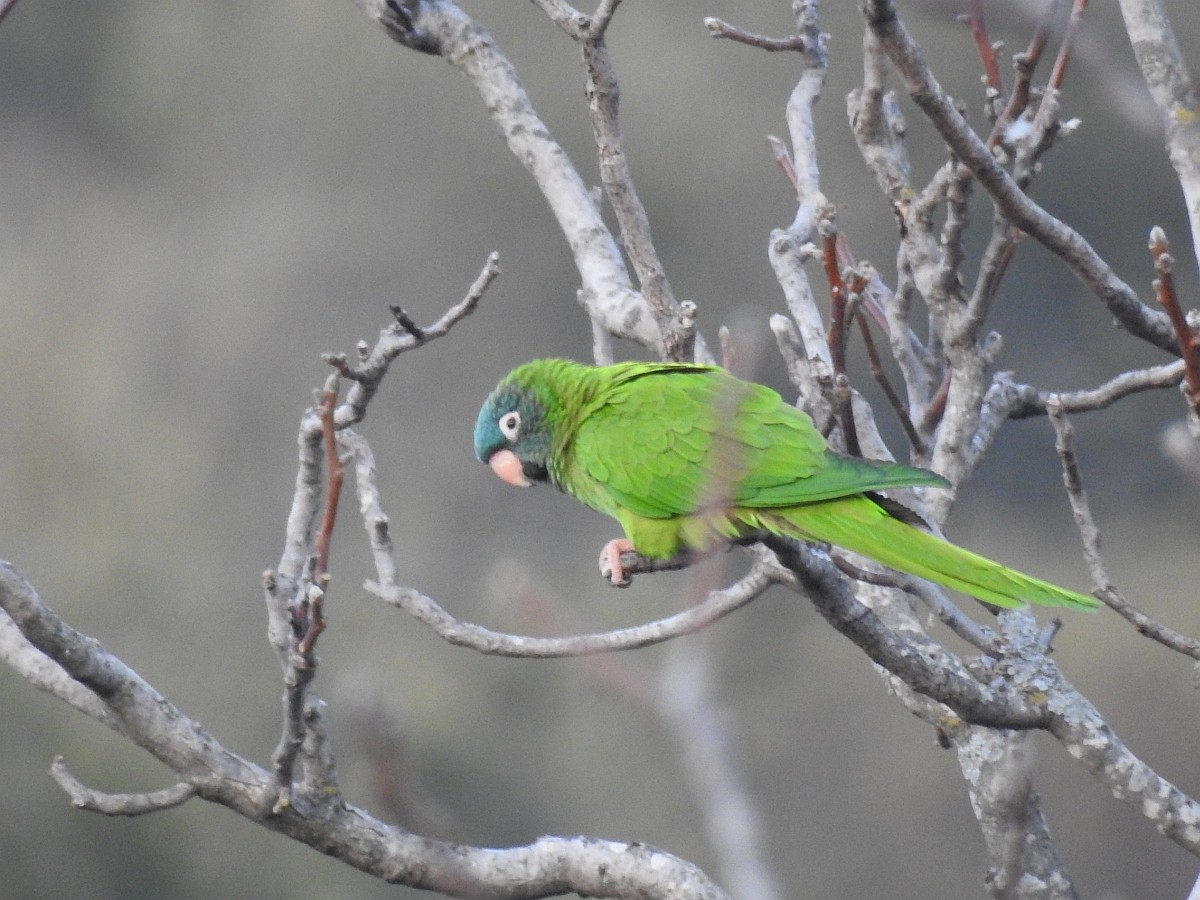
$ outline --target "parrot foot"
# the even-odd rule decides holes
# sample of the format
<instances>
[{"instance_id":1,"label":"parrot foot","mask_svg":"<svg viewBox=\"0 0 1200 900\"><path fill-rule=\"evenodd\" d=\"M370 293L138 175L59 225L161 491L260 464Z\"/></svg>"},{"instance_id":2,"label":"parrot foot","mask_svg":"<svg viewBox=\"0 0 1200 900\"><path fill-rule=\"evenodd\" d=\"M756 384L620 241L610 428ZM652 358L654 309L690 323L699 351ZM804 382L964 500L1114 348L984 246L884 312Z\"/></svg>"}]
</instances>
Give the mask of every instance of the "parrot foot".
<instances>
[{"instance_id":1,"label":"parrot foot","mask_svg":"<svg viewBox=\"0 0 1200 900\"><path fill-rule=\"evenodd\" d=\"M620 559L622 553L634 550L632 543L625 538L610 540L602 549L599 560L600 574L615 587L628 587L632 582L632 578L625 573Z\"/></svg>"}]
</instances>

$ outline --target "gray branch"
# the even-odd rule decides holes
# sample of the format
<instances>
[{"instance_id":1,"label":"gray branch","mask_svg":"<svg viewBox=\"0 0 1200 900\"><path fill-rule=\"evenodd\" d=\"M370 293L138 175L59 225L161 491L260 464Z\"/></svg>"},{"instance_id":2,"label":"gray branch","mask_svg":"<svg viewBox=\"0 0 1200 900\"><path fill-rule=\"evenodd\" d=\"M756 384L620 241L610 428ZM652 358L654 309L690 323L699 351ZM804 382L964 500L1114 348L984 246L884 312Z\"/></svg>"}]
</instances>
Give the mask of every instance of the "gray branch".
<instances>
[{"instance_id":1,"label":"gray branch","mask_svg":"<svg viewBox=\"0 0 1200 900\"><path fill-rule=\"evenodd\" d=\"M643 296L632 286L617 243L601 216L599 207L569 157L536 112L515 71L490 34L455 4L446 0L355 0L356 4L388 34L405 45L438 54L457 69L476 87L487 111L503 135L512 154L528 169L549 205L572 252L582 283L580 298L594 319L601 322L608 332L661 352L664 346L653 315Z\"/></svg>"},{"instance_id":2,"label":"gray branch","mask_svg":"<svg viewBox=\"0 0 1200 900\"><path fill-rule=\"evenodd\" d=\"M1024 193L966 121L934 77L920 49L899 18L893 0L860 0L860 7L870 30L877 36L904 83L909 94L958 158L971 172L1006 216L1016 225L1039 241L1067 264L1130 333L1168 351L1177 352L1176 338L1165 315L1143 304L1131 287L1122 281L1079 233L1048 213Z\"/></svg>"},{"instance_id":3,"label":"gray branch","mask_svg":"<svg viewBox=\"0 0 1200 900\"><path fill-rule=\"evenodd\" d=\"M1120 6L1130 40L1145 82L1157 108L1165 131L1167 151L1183 191L1191 229L1193 252L1200 250L1200 118L1200 96L1187 68L1173 29L1160 0L1121 0Z\"/></svg>"},{"instance_id":4,"label":"gray branch","mask_svg":"<svg viewBox=\"0 0 1200 900\"><path fill-rule=\"evenodd\" d=\"M163 790L140 793L107 793L88 788L71 773L61 756L55 758L51 766L50 774L69 797L75 807L111 816L137 816L169 809L180 805L196 795L196 788L184 781Z\"/></svg>"},{"instance_id":5,"label":"gray branch","mask_svg":"<svg viewBox=\"0 0 1200 900\"><path fill-rule=\"evenodd\" d=\"M56 776L77 804L111 814L133 814L165 807L194 795L229 808L248 819L340 859L383 880L456 897L538 898L573 893L592 897L726 900L727 895L691 864L647 845L574 837L544 837L526 846L501 849L480 848L429 839L381 822L334 795L299 791L290 805L275 812L273 776L264 769L231 752L96 641L74 630L43 604L32 587L8 562L0 562L0 606L30 642L78 683L99 696L126 736L164 764L182 780L175 788L141 795L107 795L82 787L59 765Z\"/></svg>"}]
</instances>

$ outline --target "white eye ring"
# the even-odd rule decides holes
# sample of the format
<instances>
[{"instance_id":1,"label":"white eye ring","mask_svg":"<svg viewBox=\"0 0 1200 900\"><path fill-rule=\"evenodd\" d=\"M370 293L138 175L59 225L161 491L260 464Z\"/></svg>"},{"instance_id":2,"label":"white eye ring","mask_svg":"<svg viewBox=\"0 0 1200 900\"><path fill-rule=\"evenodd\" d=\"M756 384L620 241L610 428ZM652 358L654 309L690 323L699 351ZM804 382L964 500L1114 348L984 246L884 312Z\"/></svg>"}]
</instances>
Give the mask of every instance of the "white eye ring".
<instances>
[{"instance_id":1,"label":"white eye ring","mask_svg":"<svg viewBox=\"0 0 1200 900\"><path fill-rule=\"evenodd\" d=\"M521 417L519 412L514 410L506 413L499 418L498 424L499 429L504 437L510 441L516 441L520 433Z\"/></svg>"}]
</instances>

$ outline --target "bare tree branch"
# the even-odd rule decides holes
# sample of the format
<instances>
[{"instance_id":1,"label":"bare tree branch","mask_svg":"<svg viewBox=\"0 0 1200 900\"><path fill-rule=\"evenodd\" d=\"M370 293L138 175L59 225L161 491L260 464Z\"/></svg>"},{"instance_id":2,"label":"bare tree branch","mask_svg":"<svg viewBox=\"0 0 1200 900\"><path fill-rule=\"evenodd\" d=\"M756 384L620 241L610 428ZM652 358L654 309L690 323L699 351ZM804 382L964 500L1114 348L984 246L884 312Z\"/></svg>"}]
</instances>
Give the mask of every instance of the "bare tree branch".
<instances>
[{"instance_id":1,"label":"bare tree branch","mask_svg":"<svg viewBox=\"0 0 1200 900\"><path fill-rule=\"evenodd\" d=\"M1061 258L1130 333L1162 349L1177 353L1176 341L1165 316L1142 303L1132 289L1120 279L1079 233L1049 214L1026 195L998 163L987 147L974 133L937 82L918 47L898 17L893 0L859 0L868 27L876 35L903 80L910 96L928 117L961 162L966 165L1007 217Z\"/></svg>"},{"instance_id":2,"label":"bare tree branch","mask_svg":"<svg viewBox=\"0 0 1200 900\"><path fill-rule=\"evenodd\" d=\"M171 769L184 785L169 790L169 799L184 799L185 792L224 805L254 822L338 857L346 863L389 882L461 897L541 898L574 892L585 896L623 898L649 897L723 900L728 896L692 865L646 845L582 838L544 837L527 846L504 849L477 848L425 838L381 822L343 801L330 784L306 784L281 808L272 799L277 793L271 774L227 750L126 665L93 640L70 627L44 605L27 581L7 562L0 562L0 607L36 648L103 701L125 735ZM167 794L106 795L79 789L65 771L58 776L74 800L101 811L136 811L149 806L166 807Z\"/></svg>"},{"instance_id":3,"label":"bare tree branch","mask_svg":"<svg viewBox=\"0 0 1200 900\"><path fill-rule=\"evenodd\" d=\"M0 662L11 668L32 685L37 688L59 698L77 710L119 732L119 724L99 698L91 691L71 678L69 674L50 657L43 653L28 640L19 628L6 613L0 610Z\"/></svg>"},{"instance_id":4,"label":"bare tree branch","mask_svg":"<svg viewBox=\"0 0 1200 900\"><path fill-rule=\"evenodd\" d=\"M727 39L771 52L790 51L800 51L805 48L804 39L801 35L794 35L780 39L744 31L716 17L705 17L704 24L714 39Z\"/></svg>"},{"instance_id":5,"label":"bare tree branch","mask_svg":"<svg viewBox=\"0 0 1200 900\"><path fill-rule=\"evenodd\" d=\"M760 560L742 580L723 590L713 592L702 602L674 615L641 625L594 634L549 638L500 633L457 619L431 598L399 583L388 518L383 511L377 484L374 456L366 442L361 436L347 430L340 435L344 447L353 455L360 509L374 556L377 579L364 585L368 591L417 618L450 643L491 655L544 658L584 655L645 647L696 631L750 602L786 575L768 559Z\"/></svg>"},{"instance_id":6,"label":"bare tree branch","mask_svg":"<svg viewBox=\"0 0 1200 900\"><path fill-rule=\"evenodd\" d=\"M1096 588L1096 593L1107 605L1132 624L1139 633L1195 660L1200 661L1200 641L1188 637L1152 619L1127 600L1116 588L1110 577L1101 549L1100 531L1092 515L1073 447L1073 428L1062 405L1053 397L1047 401L1046 411L1056 434L1056 448L1062 465L1063 479L1083 545L1084 557Z\"/></svg>"},{"instance_id":7,"label":"bare tree branch","mask_svg":"<svg viewBox=\"0 0 1200 900\"><path fill-rule=\"evenodd\" d=\"M486 109L503 134L513 155L528 169L549 204L573 254L582 281L581 298L590 314L611 334L625 337L652 349L661 350L663 343L648 305L631 284L620 251L583 179L534 109L513 68L490 35L455 4L447 0L356 0L356 4L393 38L407 45L439 54L467 77L479 92Z\"/></svg>"},{"instance_id":8,"label":"bare tree branch","mask_svg":"<svg viewBox=\"0 0 1200 900\"><path fill-rule=\"evenodd\" d=\"M359 346L360 361L352 367L343 354L328 354L323 358L336 368L343 377L354 381L344 400L335 411L335 423L339 428L363 421L366 408L391 364L400 354L420 347L431 341L445 336L459 322L474 312L489 287L500 276L499 255L492 251L462 300L450 308L433 324L423 327L417 326L400 306L391 307L396 322L382 330L374 346L368 350L364 343Z\"/></svg>"},{"instance_id":9,"label":"bare tree branch","mask_svg":"<svg viewBox=\"0 0 1200 900\"><path fill-rule=\"evenodd\" d=\"M1165 131L1167 151L1183 192L1190 225L1193 252L1200 250L1200 137L1200 95L1186 65L1170 21L1160 0L1121 0L1120 7L1128 34L1144 80L1158 111Z\"/></svg>"},{"instance_id":10,"label":"bare tree branch","mask_svg":"<svg viewBox=\"0 0 1200 900\"><path fill-rule=\"evenodd\" d=\"M750 798L753 794L739 773L732 744L737 735L712 700L715 694L710 656L706 649L676 643L663 667L658 705L679 733L681 757L693 786L693 792L701 804L711 839L732 894L740 900L773 900L785 896L765 855L765 826Z\"/></svg>"},{"instance_id":11,"label":"bare tree branch","mask_svg":"<svg viewBox=\"0 0 1200 900\"><path fill-rule=\"evenodd\" d=\"M1096 411L1106 408L1124 398L1143 391L1179 386L1184 372L1184 361L1178 360L1170 363L1123 372L1095 388L1075 391L1040 391L1028 385L1017 385L1007 378L1013 392L1009 405L1004 411L1004 417L1019 419L1046 413L1048 404L1052 400L1058 404L1064 412L1073 413Z\"/></svg>"},{"instance_id":12,"label":"bare tree branch","mask_svg":"<svg viewBox=\"0 0 1200 900\"><path fill-rule=\"evenodd\" d=\"M283 672L283 726L269 769L231 752L104 647L62 622L11 564L0 563L0 658L27 680L126 737L165 765L178 783L166 790L110 794L84 785L56 758L51 774L76 806L110 815L143 815L201 797L387 881L460 897L726 898L727 894L694 865L642 844L553 836L508 849L487 849L431 839L382 822L342 798L324 701L314 693L343 457L349 457L375 570L367 590L410 615L447 642L486 654L536 658L595 655L648 646L698 631L780 584L809 599L828 623L861 650L905 709L932 726L941 745L953 748L987 849L986 885L994 897L1075 897L1075 890L1042 814L1029 747L1031 730L1045 730L1099 782L1186 851L1200 856L1200 805L1135 755L1048 655L1062 622L1043 627L1025 611L1006 611L985 628L928 583L880 571L860 558L764 535L747 575L723 588L715 578L694 593L704 599L676 615L602 633L541 637L496 632L462 620L400 579L370 445L357 427L397 355L441 337L473 311L500 269L493 253L463 300L426 328L399 306L375 343L325 358L335 371L298 427L298 469L280 562L264 575L268 638ZM1048 9L1023 54L1008 98L979 0L973 0L968 22L986 83L983 100L992 129L985 139L974 132L937 81L889 0L864 0L863 84L847 100L850 124L865 163L891 207L898 236L894 288L869 261L857 262L837 224L837 201L822 193L814 106L826 86L827 48L815 0L793 0L796 35L772 39L708 17L711 35L767 51L797 51L802 68L785 110L790 143L771 138L770 149L797 197L792 222L771 234L768 252L790 316L772 316L770 326L801 402L833 446L889 460L869 405L851 384L854 323L858 320L867 364L903 426L915 458L964 483L1008 420L1046 412L1054 425L1064 480L1098 596L1143 634L1197 661L1200 644L1133 607L1112 585L1079 471L1066 413L1099 410L1143 390L1183 384L1194 414L1200 393L1199 316L1186 314L1175 291L1165 234L1151 233L1163 314L1141 301L1082 237L1031 200L1026 192L1044 152L1074 124L1060 119L1060 93L1087 0L1076 0L1044 90L1032 84L1055 12ZM620 132L618 79L606 40L620 0L600 0L591 15L562 0L534 2L579 47L601 179L621 235L617 241L572 162L535 112L512 66L487 32L451 0L355 0L360 8L400 45L445 59L471 82L504 139L543 193L574 257L597 362L612 361L618 337L675 359L708 359L695 303L676 300L655 246ZM1183 359L1117 374L1098 387L1070 392L1045 391L992 370L1001 346L986 319L1023 234L1032 236L1062 260L1131 334ZM754 800L729 757L730 732L719 720L708 658L677 643L654 704L685 742L682 758L700 792L705 824L736 896L772 898L784 893L766 862ZM1167 130L1167 144L1187 200L1195 240L1200 234L1198 99L1158 0L1121 0L1130 36ZM885 87L889 62L951 151L926 186L914 185L900 106ZM969 200L976 180L994 204L985 243L970 233ZM699 553L665 560L623 555L628 572L649 573L692 565ZM926 492L924 513L937 531L955 496L953 490ZM905 386L894 390L871 329L884 333ZM820 264L833 301L828 316L810 284L809 263ZM939 621L966 644L956 653L937 638ZM923 303L929 328L912 318ZM1 20L16 0L0 0Z\"/></svg>"},{"instance_id":13,"label":"bare tree branch","mask_svg":"<svg viewBox=\"0 0 1200 900\"><path fill-rule=\"evenodd\" d=\"M978 682L968 674L965 666L946 650L927 640L919 646L886 628L875 613L857 600L846 582L827 559L823 561L807 546L772 538L766 543L797 577L795 587L803 591L832 626L862 649L875 663L900 678L914 690L941 702L966 721L997 728L1026 729L1046 727L1046 713L1016 696L996 691Z\"/></svg>"},{"instance_id":14,"label":"bare tree branch","mask_svg":"<svg viewBox=\"0 0 1200 900\"><path fill-rule=\"evenodd\" d=\"M71 799L72 804L77 807L111 816L137 816L169 809L180 805L197 794L194 785L183 782L162 790L135 794L114 794L101 792L87 787L71 773L61 756L55 758L50 769L50 774Z\"/></svg>"},{"instance_id":15,"label":"bare tree branch","mask_svg":"<svg viewBox=\"0 0 1200 900\"><path fill-rule=\"evenodd\" d=\"M1184 366L1184 395L1190 409L1191 418L1195 419L1200 411L1200 344L1195 329L1187 320L1176 292L1173 270L1174 262L1165 231L1160 227L1151 228L1149 247L1157 276L1153 284L1158 301L1165 311L1176 334Z\"/></svg>"}]
</instances>

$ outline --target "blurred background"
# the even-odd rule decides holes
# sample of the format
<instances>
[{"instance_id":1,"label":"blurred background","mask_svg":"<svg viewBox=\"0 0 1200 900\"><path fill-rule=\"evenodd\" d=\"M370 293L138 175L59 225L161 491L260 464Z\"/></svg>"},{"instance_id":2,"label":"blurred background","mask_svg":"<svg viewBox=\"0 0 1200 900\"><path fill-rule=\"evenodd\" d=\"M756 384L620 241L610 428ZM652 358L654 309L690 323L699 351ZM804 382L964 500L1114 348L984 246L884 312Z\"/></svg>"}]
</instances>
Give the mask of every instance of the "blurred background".
<instances>
[{"instance_id":1,"label":"blurred background","mask_svg":"<svg viewBox=\"0 0 1200 900\"><path fill-rule=\"evenodd\" d=\"M70 623L98 639L231 748L265 765L279 733L280 672L266 639L259 575L278 561L294 478L296 424L327 372L318 355L374 339L396 302L427 323L460 298L492 249L505 271L475 314L444 339L397 361L362 428L377 455L403 579L465 618L502 630L547 634L632 624L674 611L699 589L694 574L643 577L627 592L608 590L595 574L596 553L615 525L552 491L513 492L473 459L470 434L479 403L504 371L536 355L589 359L591 340L570 255L531 179L508 153L469 84L443 62L395 46L348 1L238 3L24 0L0 26L0 510L0 549ZM443 838L500 846L551 832L644 841L688 858L724 880L685 776L678 733L649 705L668 655L704 645L732 750L765 825L763 851L789 898L983 896L984 851L953 756L890 698L866 659L796 596L777 590L687 643L594 662L501 660L453 648L359 588L372 571L350 501L333 544L333 588L316 689L328 699L346 797L384 818ZM630 1L620 9L610 39L620 78L626 147L676 294L696 301L708 342L728 323L741 347L761 346L755 376L787 392L766 324L783 303L766 258L767 235L794 215L790 189L767 153L765 135L786 133L782 113L800 61L709 39L704 15L775 35L791 32L788 2ZM121 821L74 810L45 772L56 753L89 785L112 791L154 790L173 781L156 761L5 671L0 671L0 896L127 898L408 896L201 800L149 817ZM1082 232L1149 299L1148 229L1161 224L1174 243L1184 303L1196 305L1196 268L1178 188L1115 8L1093 6L1065 85L1063 111L1084 126L1049 155L1033 196ZM1188 633L1199 633L1194 559L1199 487L1160 448L1183 403L1169 390L1076 418L1080 461L1116 583L1142 608ZM1071 617L1057 642L1059 663L1138 754L1194 797L1200 789L1195 743L1200 704L1191 666L1104 615ZM1028 241L1019 250L992 323L1006 338L999 366L1042 389L1079 389L1167 357L1127 337L1064 268ZM1078 589L1089 585L1045 420L1011 423L962 497L946 532L957 541ZM1198 866L1039 734L1037 784L1061 852L1084 897L1185 897ZM843 100L860 76L861 27L852 3L826 3L832 69L819 111L823 187L856 254L892 272L895 224L851 140ZM506 49L543 117L590 181L597 179L577 51L530 3L465 3ZM959 15L965 3L903 4L942 81L981 123L979 64ZM993 37L1021 50L1030 34L1016 4L988 3ZM937 139L910 109L911 153L921 180L945 160ZM1179 35L1200 34L1200 8L1182 0L1167 4ZM990 216L975 203L978 247Z\"/></svg>"}]
</instances>

